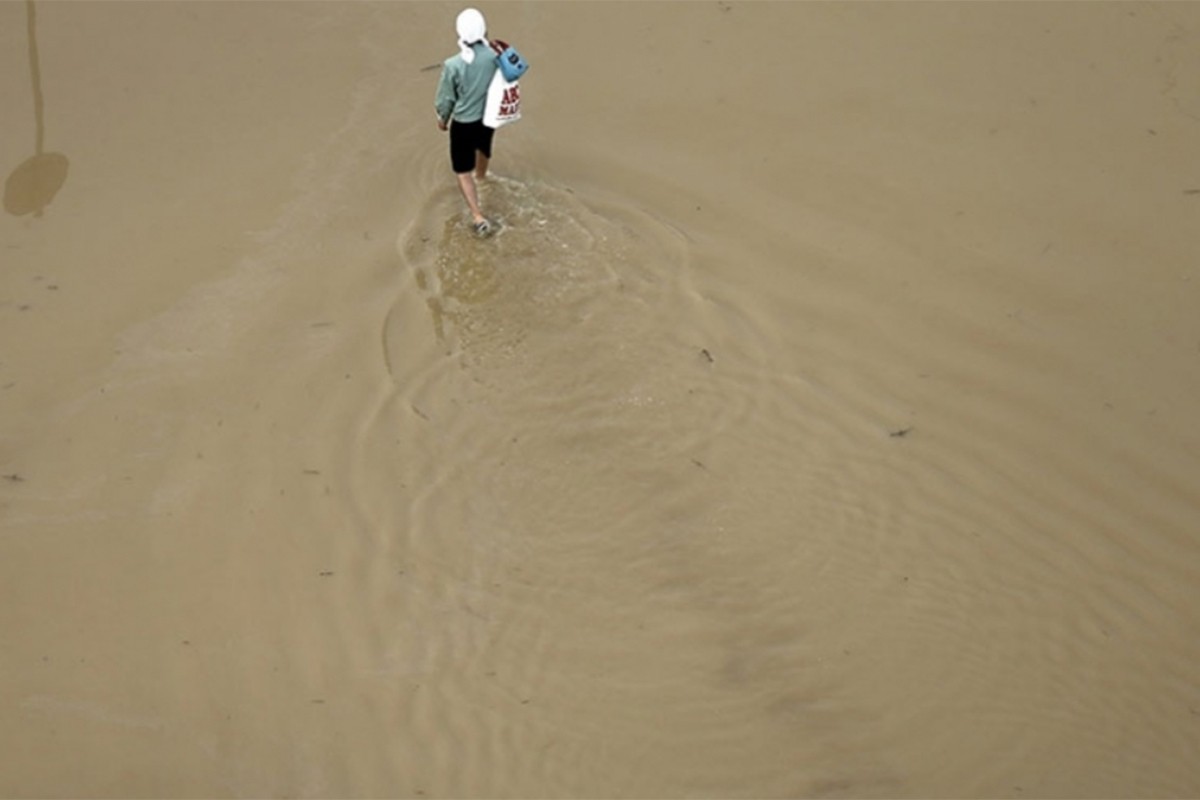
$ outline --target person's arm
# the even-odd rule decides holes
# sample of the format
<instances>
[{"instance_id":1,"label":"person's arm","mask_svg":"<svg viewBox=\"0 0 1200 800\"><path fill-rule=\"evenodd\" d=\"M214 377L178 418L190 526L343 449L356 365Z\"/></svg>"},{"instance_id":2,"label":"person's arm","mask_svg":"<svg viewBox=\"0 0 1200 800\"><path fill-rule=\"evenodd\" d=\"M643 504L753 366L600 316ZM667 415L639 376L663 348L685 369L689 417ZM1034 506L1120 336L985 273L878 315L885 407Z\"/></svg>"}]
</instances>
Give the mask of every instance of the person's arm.
<instances>
[{"instance_id":1,"label":"person's arm","mask_svg":"<svg viewBox=\"0 0 1200 800\"><path fill-rule=\"evenodd\" d=\"M457 99L456 83L453 77L450 65L446 63L442 70L435 97L435 110L437 117L439 130L446 130Z\"/></svg>"}]
</instances>

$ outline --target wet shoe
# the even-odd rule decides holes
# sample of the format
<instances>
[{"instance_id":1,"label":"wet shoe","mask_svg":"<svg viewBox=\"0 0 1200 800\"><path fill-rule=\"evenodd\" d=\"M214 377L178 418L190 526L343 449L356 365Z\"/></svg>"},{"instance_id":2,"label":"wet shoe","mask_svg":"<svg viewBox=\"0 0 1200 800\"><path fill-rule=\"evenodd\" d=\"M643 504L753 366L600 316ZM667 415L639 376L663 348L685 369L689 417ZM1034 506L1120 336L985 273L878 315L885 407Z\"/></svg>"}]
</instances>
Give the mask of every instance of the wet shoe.
<instances>
[{"instance_id":1,"label":"wet shoe","mask_svg":"<svg viewBox=\"0 0 1200 800\"><path fill-rule=\"evenodd\" d=\"M488 220L484 219L474 225L474 231L476 235L482 238L489 236L494 232L495 226Z\"/></svg>"}]
</instances>

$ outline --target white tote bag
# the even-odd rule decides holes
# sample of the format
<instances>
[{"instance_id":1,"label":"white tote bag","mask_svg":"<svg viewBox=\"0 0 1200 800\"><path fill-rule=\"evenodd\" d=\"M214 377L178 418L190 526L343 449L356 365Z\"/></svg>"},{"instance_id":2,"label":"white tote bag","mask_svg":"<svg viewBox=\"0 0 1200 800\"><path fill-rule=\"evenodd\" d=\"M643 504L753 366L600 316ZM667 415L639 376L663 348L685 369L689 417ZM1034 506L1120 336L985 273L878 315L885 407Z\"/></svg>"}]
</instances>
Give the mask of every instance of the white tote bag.
<instances>
[{"instance_id":1,"label":"white tote bag","mask_svg":"<svg viewBox=\"0 0 1200 800\"><path fill-rule=\"evenodd\" d=\"M495 129L520 119L520 95L519 80L511 81L506 81L501 70L497 68L490 84L486 100L483 121L486 126Z\"/></svg>"}]
</instances>

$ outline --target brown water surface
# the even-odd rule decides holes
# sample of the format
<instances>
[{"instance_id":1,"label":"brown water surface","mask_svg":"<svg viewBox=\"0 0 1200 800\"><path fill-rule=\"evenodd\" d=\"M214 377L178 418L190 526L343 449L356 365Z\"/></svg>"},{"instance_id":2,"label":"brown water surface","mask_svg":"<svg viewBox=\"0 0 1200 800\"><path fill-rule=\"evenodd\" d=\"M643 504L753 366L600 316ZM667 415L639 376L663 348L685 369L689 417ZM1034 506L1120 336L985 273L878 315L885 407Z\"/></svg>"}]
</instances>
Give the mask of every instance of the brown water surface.
<instances>
[{"instance_id":1,"label":"brown water surface","mask_svg":"<svg viewBox=\"0 0 1200 800\"><path fill-rule=\"evenodd\" d=\"M1200 422L1200 161L1200 4L495 3L484 6L493 34L518 44L533 66L523 82L524 120L501 131L483 204L504 227L488 241L472 238L431 110L437 62L453 53L454 5L394 3L0 3L0 166L16 175L32 154L65 154L54 193L40 177L0 221L0 796L787 797L1183 797L1200 795Z\"/></svg>"}]
</instances>

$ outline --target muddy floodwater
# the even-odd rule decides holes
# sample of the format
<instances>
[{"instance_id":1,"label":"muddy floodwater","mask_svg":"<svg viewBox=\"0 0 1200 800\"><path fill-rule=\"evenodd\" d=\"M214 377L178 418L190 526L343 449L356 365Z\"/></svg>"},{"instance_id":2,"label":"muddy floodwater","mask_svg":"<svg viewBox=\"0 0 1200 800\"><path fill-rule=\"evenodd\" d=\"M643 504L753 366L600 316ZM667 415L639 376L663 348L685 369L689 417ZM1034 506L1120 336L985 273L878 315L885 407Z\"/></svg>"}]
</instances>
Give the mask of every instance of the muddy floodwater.
<instances>
[{"instance_id":1,"label":"muddy floodwater","mask_svg":"<svg viewBox=\"0 0 1200 800\"><path fill-rule=\"evenodd\" d=\"M489 31L526 55L521 121L499 131L482 205L502 228L488 240L473 237L432 108L440 61L454 54L456 4L381 2L0 2L0 549L0 797L853 798L1186 798L1200 791L1200 3L486 2Z\"/></svg>"}]
</instances>

